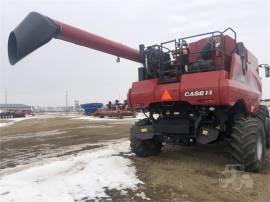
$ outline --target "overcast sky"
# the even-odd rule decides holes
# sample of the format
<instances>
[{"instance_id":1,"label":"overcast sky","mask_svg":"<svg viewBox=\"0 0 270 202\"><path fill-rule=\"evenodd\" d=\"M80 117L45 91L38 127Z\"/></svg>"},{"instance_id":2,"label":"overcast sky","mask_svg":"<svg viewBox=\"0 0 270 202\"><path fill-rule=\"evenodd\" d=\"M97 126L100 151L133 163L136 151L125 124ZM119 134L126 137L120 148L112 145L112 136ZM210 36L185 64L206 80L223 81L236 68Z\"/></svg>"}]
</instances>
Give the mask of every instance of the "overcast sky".
<instances>
[{"instance_id":1,"label":"overcast sky","mask_svg":"<svg viewBox=\"0 0 270 202\"><path fill-rule=\"evenodd\" d=\"M30 11L36 11L58 20L125 44L135 48L140 44L150 45L185 36L217 30L223 30L228 27L234 28L238 34L238 40L244 42L247 48L251 50L261 63L270 63L270 0L228 0L224 1L212 0L190 0L186 1L174 0L129 0L116 0L112 1L98 0L87 1L77 0L16 0L0 0L0 15L1 19L0 34L1 59L0 64L0 103L4 102L5 87L8 89L8 103L22 103L32 105L64 105L66 88L69 93L69 103L72 104L76 98L80 103L97 101L104 102L118 98L125 99L132 82L137 80L137 68L141 65L124 59L119 63L115 63L116 57L58 40L53 40L12 67L8 62L7 49L7 43L9 32L15 28ZM263 98L270 98L270 78L263 80L264 87L263 92Z\"/></svg>"}]
</instances>

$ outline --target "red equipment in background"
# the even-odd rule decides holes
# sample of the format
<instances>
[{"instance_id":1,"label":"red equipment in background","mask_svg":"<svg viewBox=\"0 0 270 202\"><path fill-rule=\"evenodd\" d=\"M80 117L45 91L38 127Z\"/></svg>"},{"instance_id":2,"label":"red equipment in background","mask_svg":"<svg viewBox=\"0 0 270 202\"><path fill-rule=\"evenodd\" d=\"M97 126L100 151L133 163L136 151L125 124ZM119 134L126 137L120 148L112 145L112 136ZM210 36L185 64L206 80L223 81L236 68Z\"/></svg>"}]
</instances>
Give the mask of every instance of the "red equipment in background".
<instances>
[{"instance_id":1,"label":"red equipment in background","mask_svg":"<svg viewBox=\"0 0 270 202\"><path fill-rule=\"evenodd\" d=\"M136 112L132 110L128 107L128 104L126 100L125 99L124 103L120 103L119 100L115 100L114 104L113 105L111 101L109 101L105 108L98 109L98 110L91 115L102 118L107 117L119 118L130 117L134 117L136 116Z\"/></svg>"}]
</instances>

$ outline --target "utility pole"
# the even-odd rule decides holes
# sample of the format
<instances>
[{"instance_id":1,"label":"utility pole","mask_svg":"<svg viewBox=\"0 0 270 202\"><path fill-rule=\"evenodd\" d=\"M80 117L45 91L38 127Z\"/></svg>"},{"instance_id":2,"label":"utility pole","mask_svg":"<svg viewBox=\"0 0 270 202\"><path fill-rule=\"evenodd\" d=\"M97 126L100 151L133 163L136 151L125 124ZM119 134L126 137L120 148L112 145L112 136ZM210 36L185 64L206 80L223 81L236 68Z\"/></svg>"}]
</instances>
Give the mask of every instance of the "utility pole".
<instances>
[{"instance_id":1,"label":"utility pole","mask_svg":"<svg viewBox=\"0 0 270 202\"><path fill-rule=\"evenodd\" d=\"M5 88L5 104L7 104L7 88Z\"/></svg>"},{"instance_id":2,"label":"utility pole","mask_svg":"<svg viewBox=\"0 0 270 202\"><path fill-rule=\"evenodd\" d=\"M75 110L76 112L79 111L80 106L79 105L79 100L76 100L74 101L75 105Z\"/></svg>"},{"instance_id":3,"label":"utility pole","mask_svg":"<svg viewBox=\"0 0 270 202\"><path fill-rule=\"evenodd\" d=\"M68 109L68 91L66 89L66 111L70 111Z\"/></svg>"}]
</instances>

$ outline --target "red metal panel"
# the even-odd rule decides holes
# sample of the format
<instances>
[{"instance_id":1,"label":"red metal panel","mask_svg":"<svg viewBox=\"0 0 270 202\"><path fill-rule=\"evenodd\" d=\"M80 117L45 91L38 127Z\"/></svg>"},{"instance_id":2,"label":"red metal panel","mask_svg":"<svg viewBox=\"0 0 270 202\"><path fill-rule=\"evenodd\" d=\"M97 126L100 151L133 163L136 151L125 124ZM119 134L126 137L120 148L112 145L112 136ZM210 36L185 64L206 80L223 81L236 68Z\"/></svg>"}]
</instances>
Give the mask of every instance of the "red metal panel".
<instances>
[{"instance_id":1,"label":"red metal panel","mask_svg":"<svg viewBox=\"0 0 270 202\"><path fill-rule=\"evenodd\" d=\"M203 47L207 44L208 38L204 38L204 39L199 40L195 42L189 43L188 48L189 46L189 62L190 64L196 62L199 55L197 52L201 51Z\"/></svg>"},{"instance_id":2,"label":"red metal panel","mask_svg":"<svg viewBox=\"0 0 270 202\"><path fill-rule=\"evenodd\" d=\"M224 79L220 81L220 90L221 104L233 106L236 102L242 102L246 108L246 111L253 113L257 112L259 106L261 95L261 81L258 75L254 70L256 66L256 61L251 61L253 57L249 51L249 59L252 66L248 64L248 70L244 75L241 62L239 55L235 53L232 56L232 62L230 74L230 79Z\"/></svg>"},{"instance_id":3,"label":"red metal panel","mask_svg":"<svg viewBox=\"0 0 270 202\"><path fill-rule=\"evenodd\" d=\"M189 49L189 64L193 63L197 61L197 54L195 54L197 51L197 43L195 42L191 43L190 43L188 47Z\"/></svg>"},{"instance_id":4,"label":"red metal panel","mask_svg":"<svg viewBox=\"0 0 270 202\"><path fill-rule=\"evenodd\" d=\"M220 56L217 57L217 56L213 59L215 60L215 64L217 69L224 69L223 62L223 58Z\"/></svg>"},{"instance_id":5,"label":"red metal panel","mask_svg":"<svg viewBox=\"0 0 270 202\"><path fill-rule=\"evenodd\" d=\"M233 39L229 36L225 35L224 38L224 53L227 55L231 56L232 53L235 49L235 43L234 39Z\"/></svg>"},{"instance_id":6,"label":"red metal panel","mask_svg":"<svg viewBox=\"0 0 270 202\"><path fill-rule=\"evenodd\" d=\"M180 97L181 101L185 101L193 105L219 105L220 101L219 96L219 81L221 77L222 74L224 74L224 70L219 70L221 71L213 71L196 73L186 74L183 75L181 80L181 84ZM186 93L189 92L195 92L197 91L212 91L211 95L205 96L187 96Z\"/></svg>"},{"instance_id":7,"label":"red metal panel","mask_svg":"<svg viewBox=\"0 0 270 202\"><path fill-rule=\"evenodd\" d=\"M132 87L129 93L129 102L132 108L139 109L137 108L142 108L146 107L150 104L155 102L155 95L154 97L155 90L156 84L157 86L158 79L154 79L150 80L147 80L135 82L133 82Z\"/></svg>"}]
</instances>

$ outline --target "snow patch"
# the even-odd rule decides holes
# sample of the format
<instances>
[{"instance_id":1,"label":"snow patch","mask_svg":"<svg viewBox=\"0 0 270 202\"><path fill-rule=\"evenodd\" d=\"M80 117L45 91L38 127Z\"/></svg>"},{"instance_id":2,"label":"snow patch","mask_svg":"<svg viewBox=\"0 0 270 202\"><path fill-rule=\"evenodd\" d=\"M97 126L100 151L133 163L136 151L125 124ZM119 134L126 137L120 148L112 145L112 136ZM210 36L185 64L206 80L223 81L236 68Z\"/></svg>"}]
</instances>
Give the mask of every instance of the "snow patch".
<instances>
[{"instance_id":1,"label":"snow patch","mask_svg":"<svg viewBox=\"0 0 270 202\"><path fill-rule=\"evenodd\" d=\"M129 192L125 190L121 190L120 193L122 195L127 195L128 193Z\"/></svg>"},{"instance_id":2,"label":"snow patch","mask_svg":"<svg viewBox=\"0 0 270 202\"><path fill-rule=\"evenodd\" d=\"M26 120L36 118L34 117L21 117L23 118L18 118L4 119L6 122L4 122L0 123L0 127L6 127L14 124L18 122L20 122Z\"/></svg>"},{"instance_id":3,"label":"snow patch","mask_svg":"<svg viewBox=\"0 0 270 202\"><path fill-rule=\"evenodd\" d=\"M129 121L130 124L130 121L134 121L139 120L147 117L142 113L138 113L135 118L131 117L125 117L122 119L109 117L99 118L101 117L87 116L82 116L74 117L71 119L76 120L80 120L97 121L112 121L116 123L127 122Z\"/></svg>"},{"instance_id":4,"label":"snow patch","mask_svg":"<svg viewBox=\"0 0 270 202\"><path fill-rule=\"evenodd\" d=\"M89 126L85 126L77 127L77 129L91 128L111 128L114 126L102 125L87 125Z\"/></svg>"},{"instance_id":5,"label":"snow patch","mask_svg":"<svg viewBox=\"0 0 270 202\"><path fill-rule=\"evenodd\" d=\"M54 114L40 114L33 116L29 116L18 118L2 119L1 118L0 122L1 120L0 127L6 127L22 121L32 119L44 119L53 118L57 118L58 116ZM71 116L74 117L76 116Z\"/></svg>"},{"instance_id":6,"label":"snow patch","mask_svg":"<svg viewBox=\"0 0 270 202\"><path fill-rule=\"evenodd\" d=\"M14 122L6 122L4 123L0 123L0 127L6 127L10 125L14 124Z\"/></svg>"},{"instance_id":7,"label":"snow patch","mask_svg":"<svg viewBox=\"0 0 270 202\"><path fill-rule=\"evenodd\" d=\"M9 140L17 139L34 138L40 138L50 136L62 134L66 132L67 131L56 130L53 130L49 131L44 131L32 133L27 133L11 135L7 136L1 137L0 142L11 141Z\"/></svg>"},{"instance_id":8,"label":"snow patch","mask_svg":"<svg viewBox=\"0 0 270 202\"><path fill-rule=\"evenodd\" d=\"M152 200L150 198L146 197L145 193L143 192L139 193L137 193L136 196L142 198L144 200Z\"/></svg>"},{"instance_id":9,"label":"snow patch","mask_svg":"<svg viewBox=\"0 0 270 202\"><path fill-rule=\"evenodd\" d=\"M102 148L93 149L65 159L58 158L58 160L46 164L28 168L14 173L1 176L0 181L0 201L11 201L22 202L37 201L41 202L62 201L66 202L73 201L79 201L100 199L104 198L109 199L111 198L106 194L106 190L116 189L123 195L127 194L126 189L136 190L138 184L143 183L136 177L136 170L131 160L119 155L123 153L130 153L129 144L129 140L123 139L117 141L113 141L109 143Z\"/></svg>"},{"instance_id":10,"label":"snow patch","mask_svg":"<svg viewBox=\"0 0 270 202\"><path fill-rule=\"evenodd\" d=\"M135 120L135 118L125 118L121 119L117 118L112 118L108 117L102 118L90 116L83 116L79 117L71 118L74 120L81 120L96 121L122 121L131 120Z\"/></svg>"}]
</instances>

